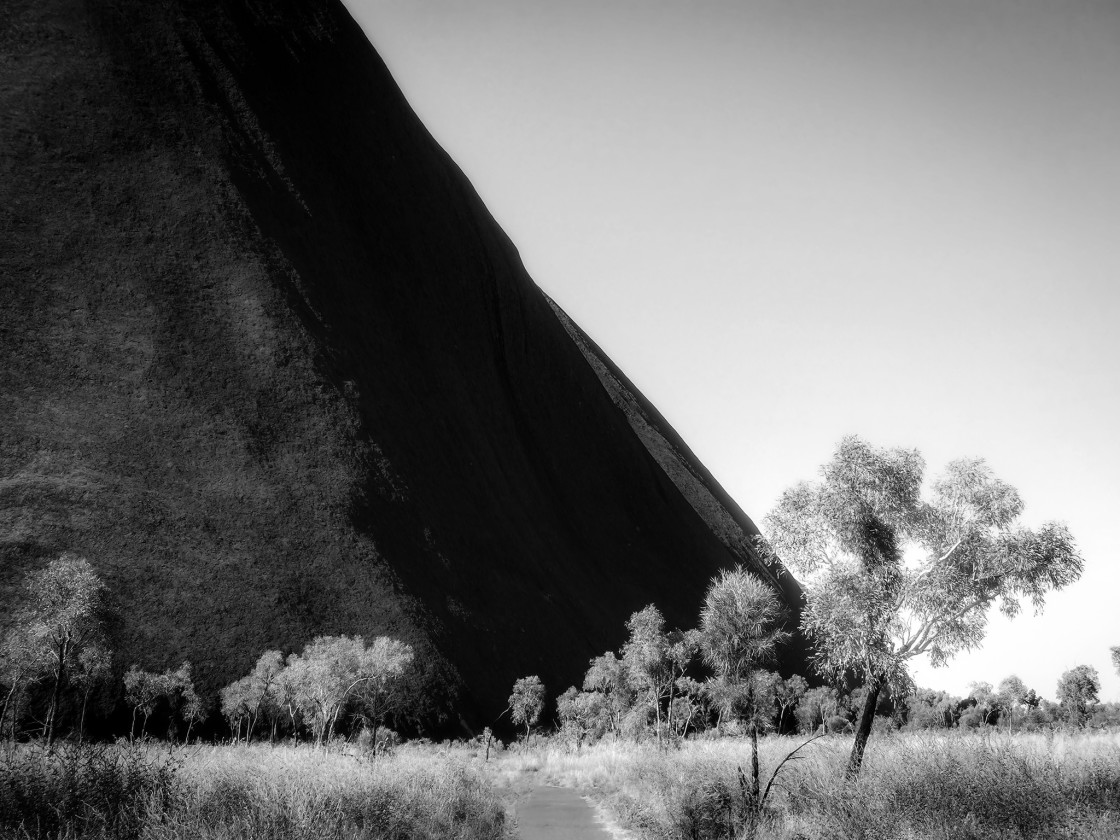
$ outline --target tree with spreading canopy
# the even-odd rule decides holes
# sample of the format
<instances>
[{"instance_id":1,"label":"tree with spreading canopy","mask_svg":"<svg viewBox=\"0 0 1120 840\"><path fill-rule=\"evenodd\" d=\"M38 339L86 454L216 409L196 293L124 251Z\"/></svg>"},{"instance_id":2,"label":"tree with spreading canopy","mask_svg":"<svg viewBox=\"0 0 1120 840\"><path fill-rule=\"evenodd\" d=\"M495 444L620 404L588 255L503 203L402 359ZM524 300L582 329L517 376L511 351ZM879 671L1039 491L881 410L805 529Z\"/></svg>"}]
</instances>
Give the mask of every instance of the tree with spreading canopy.
<instances>
[{"instance_id":1,"label":"tree with spreading canopy","mask_svg":"<svg viewBox=\"0 0 1120 840\"><path fill-rule=\"evenodd\" d=\"M390 714L400 711L398 700L405 697L404 684L410 675L409 669L413 661L413 648L406 643L387 637L377 637L368 646L361 636L319 636L307 645L302 653L290 655L282 672L275 676L274 684L279 705L290 705L293 722L298 715L312 727L317 745L321 745L330 739L339 718L349 703L353 703L360 715L375 728ZM246 703L256 699L250 675Z\"/></svg>"},{"instance_id":2,"label":"tree with spreading canopy","mask_svg":"<svg viewBox=\"0 0 1120 840\"><path fill-rule=\"evenodd\" d=\"M758 734L757 711L751 677L759 665L773 657L777 647L789 638L789 634L778 626L785 616L781 603L773 588L741 568L723 571L709 584L700 615L700 648L705 662L715 673L717 681L727 689L727 703L745 708L752 745L752 793L755 803L759 801Z\"/></svg>"},{"instance_id":3,"label":"tree with spreading canopy","mask_svg":"<svg viewBox=\"0 0 1120 840\"><path fill-rule=\"evenodd\" d=\"M1084 563L1065 525L1051 522L1032 530L1017 523L1024 506L1017 490L995 476L983 459L954 460L931 486L928 498L921 496L925 464L917 450L877 448L852 435L843 439L829 462L821 469L821 481L800 483L786 491L764 522L768 539L759 542L762 552L798 573L806 596L801 628L815 646L814 663L819 672L830 677L853 671L868 689L847 769L850 777L858 775L880 691L889 684L898 697L912 689L907 662L926 653L934 666L942 665L957 652L979 646L985 634L990 608L995 604L1009 618L1017 614L1025 597L1040 611L1046 594L1078 580Z\"/></svg>"},{"instance_id":4,"label":"tree with spreading canopy","mask_svg":"<svg viewBox=\"0 0 1120 840\"><path fill-rule=\"evenodd\" d=\"M388 637L377 637L370 643L363 656L361 674L353 689L358 702L362 720L371 731L371 742L376 750L378 729L389 716L402 714L411 698L407 677L414 660L413 648L405 642Z\"/></svg>"}]
</instances>

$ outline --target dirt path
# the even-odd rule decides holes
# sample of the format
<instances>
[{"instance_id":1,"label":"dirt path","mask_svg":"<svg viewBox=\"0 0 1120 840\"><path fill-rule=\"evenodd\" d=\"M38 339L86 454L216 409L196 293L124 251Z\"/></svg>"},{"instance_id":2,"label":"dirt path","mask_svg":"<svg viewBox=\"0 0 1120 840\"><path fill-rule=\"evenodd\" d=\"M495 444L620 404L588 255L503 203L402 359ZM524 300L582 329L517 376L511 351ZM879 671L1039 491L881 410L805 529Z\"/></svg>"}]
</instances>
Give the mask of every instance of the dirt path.
<instances>
[{"instance_id":1,"label":"dirt path","mask_svg":"<svg viewBox=\"0 0 1120 840\"><path fill-rule=\"evenodd\" d=\"M552 786L541 786L534 789L530 796L517 810L517 821L521 840L612 840L612 835L605 830L597 819L595 810L574 789Z\"/></svg>"}]
</instances>

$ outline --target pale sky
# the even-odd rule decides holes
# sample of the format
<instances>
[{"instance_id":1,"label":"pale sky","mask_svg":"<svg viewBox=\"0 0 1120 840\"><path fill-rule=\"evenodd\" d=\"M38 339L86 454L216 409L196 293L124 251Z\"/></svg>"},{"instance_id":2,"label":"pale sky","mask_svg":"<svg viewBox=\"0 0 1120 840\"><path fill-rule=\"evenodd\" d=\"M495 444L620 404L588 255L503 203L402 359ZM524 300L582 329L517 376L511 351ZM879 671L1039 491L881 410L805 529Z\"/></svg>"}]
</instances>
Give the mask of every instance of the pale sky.
<instances>
[{"instance_id":1,"label":"pale sky","mask_svg":"<svg viewBox=\"0 0 1120 840\"><path fill-rule=\"evenodd\" d=\"M1105 700L1120 701L1120 683L1107 649L1120 643L1120 490L1120 330L1120 5L1110 0L858 0L854 2L654 0L346 0L426 125L465 172L517 247L533 279L575 318L659 409L742 507L759 522L786 486L813 477L845 433L922 450L932 476L954 457L982 456L1027 500L1026 522L1067 521L1087 562L1081 581L1050 599L1041 617L995 618L983 648L940 669L916 668L918 683L964 695L971 680L996 682L1013 673L1051 699L1061 672L1080 663L1098 668Z\"/></svg>"}]
</instances>

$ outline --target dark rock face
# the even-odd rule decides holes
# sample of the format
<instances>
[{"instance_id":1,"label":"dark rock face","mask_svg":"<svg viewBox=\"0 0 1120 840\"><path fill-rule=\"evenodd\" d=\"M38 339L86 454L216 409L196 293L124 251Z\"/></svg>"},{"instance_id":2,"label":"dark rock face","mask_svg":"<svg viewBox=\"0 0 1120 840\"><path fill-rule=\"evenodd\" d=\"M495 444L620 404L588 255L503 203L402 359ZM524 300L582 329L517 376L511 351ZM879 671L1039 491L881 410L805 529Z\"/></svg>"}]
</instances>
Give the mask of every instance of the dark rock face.
<instances>
[{"instance_id":1,"label":"dark rock face","mask_svg":"<svg viewBox=\"0 0 1120 840\"><path fill-rule=\"evenodd\" d=\"M335 0L8 0L0 11L0 504L0 599L8 599L21 574L66 549L88 556L115 594L120 661L160 670L188 657L210 690L240 676L266 648L297 649L317 633L396 634L424 647L431 670L456 686L465 718L486 723L502 709L514 678L537 672L553 692L579 680L590 657L621 643L628 614L654 601L673 625L692 626L710 576L739 561L770 577L746 543L755 528L626 379L539 290L465 178L419 123L360 29ZM795 610L800 591L785 575L777 583Z\"/></svg>"}]
</instances>

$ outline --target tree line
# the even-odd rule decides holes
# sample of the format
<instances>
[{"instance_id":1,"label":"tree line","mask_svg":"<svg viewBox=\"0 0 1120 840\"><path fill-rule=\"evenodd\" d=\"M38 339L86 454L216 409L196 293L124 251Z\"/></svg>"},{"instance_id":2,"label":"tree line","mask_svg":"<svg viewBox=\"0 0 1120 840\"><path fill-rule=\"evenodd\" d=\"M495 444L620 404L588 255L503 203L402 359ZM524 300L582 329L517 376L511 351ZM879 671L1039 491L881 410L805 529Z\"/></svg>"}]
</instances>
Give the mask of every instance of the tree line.
<instances>
[{"instance_id":1,"label":"tree line","mask_svg":"<svg viewBox=\"0 0 1120 840\"><path fill-rule=\"evenodd\" d=\"M1079 579L1084 563L1066 526L1052 521L1032 530L1019 522L1024 504L1016 489L997 477L982 459L955 460L925 490L925 461L916 450L874 447L856 436L844 437L815 482L804 481L785 491L764 522L765 535L755 541L759 556L768 563L797 572L805 593L800 630L812 644L814 677L834 686L860 686L848 775L857 776L878 709L892 697L902 699L916 694L907 663L927 654L935 667L982 642L992 606L1013 618L1027 600L1038 612L1047 594ZM656 727L659 741L704 719L706 707L722 716L743 716L754 739L767 696L787 697L801 687L758 670L786 635L778 627L778 605L771 591L741 570L720 576L708 590L698 631L664 633L662 616L652 606L630 617L630 638L618 655L608 653L591 663L582 691L572 686L557 701L564 727L590 734L623 730L623 720ZM1085 665L1064 675L1058 689L1069 721L1083 722L1100 686L1091 668ZM687 662L699 652L714 677L701 684L690 676ZM824 707L824 697L805 690L795 707ZM838 693L832 711L841 708Z\"/></svg>"},{"instance_id":2,"label":"tree line","mask_svg":"<svg viewBox=\"0 0 1120 840\"><path fill-rule=\"evenodd\" d=\"M764 668L790 636L778 598L769 586L742 569L724 571L710 583L694 630L670 629L654 604L634 613L625 625L629 636L620 649L592 659L582 682L556 698L560 728L581 743L612 733L616 738L652 733L661 744L703 728L740 727L755 740L760 732L846 723L856 732L848 772L856 774L877 713L905 721L946 720L955 725L1021 719L1027 725L1057 713L1012 684L975 689L969 698L953 698L915 689L906 663L927 654L935 666L982 641L991 606L1013 617L1026 600L1039 610L1046 594L1077 580L1084 564L1066 527L1052 522L1031 530L1018 522L1024 504L1014 488L997 478L982 460L954 461L924 492L924 461L915 450L876 448L852 436L843 440L816 482L803 482L786 491L764 521L766 536L755 543L762 560L797 571L805 592L800 629L813 646L811 679L780 675ZM320 636L298 653L263 652L248 675L222 689L217 705L235 740L300 736L321 744L339 732L378 728L414 716L424 700L412 647L389 637ZM105 631L105 588L86 559L65 553L24 580L19 609L0 638L0 734L40 734L49 743L64 729L82 737L90 694L113 676L112 654ZM158 674L132 667L124 673L124 698L132 712L131 733L145 735L153 715L168 720L171 738L206 721L212 703L195 691L189 662ZM1086 665L1063 676L1057 709L1066 722L1084 723L1094 711L1100 681ZM519 680L510 699L511 720L528 733L543 709L544 688L536 677ZM1120 648L1112 649L1113 661L1120 666Z\"/></svg>"},{"instance_id":3,"label":"tree line","mask_svg":"<svg viewBox=\"0 0 1120 840\"><path fill-rule=\"evenodd\" d=\"M17 597L21 606L0 636L0 738L41 737L50 746L62 731L81 741L85 735L87 709L91 695L114 681L113 654L106 631L106 588L87 559L66 552L25 577ZM367 644L360 636L321 636L286 658L277 650L263 652L250 673L221 690L217 702L234 740L249 741L264 727L272 740L278 733L298 738L304 736L322 745L341 726L366 728L376 740L378 727L389 719L403 719L427 706L420 697L424 685L413 668L414 652L409 644L387 637L377 637ZM196 691L190 661L158 673L129 666L118 687L131 714L130 738L149 736L149 720L157 715L168 723L167 738L189 740L192 730L211 716L215 702Z\"/></svg>"}]
</instances>

